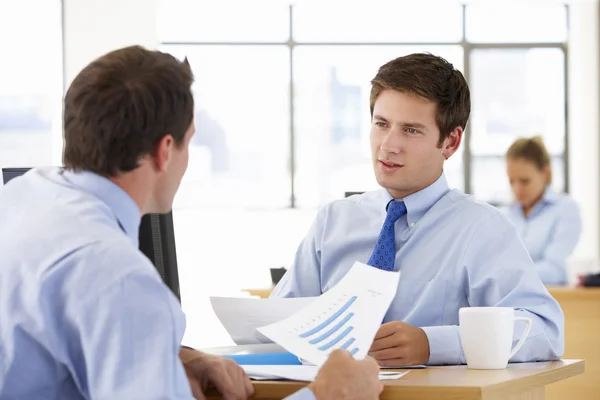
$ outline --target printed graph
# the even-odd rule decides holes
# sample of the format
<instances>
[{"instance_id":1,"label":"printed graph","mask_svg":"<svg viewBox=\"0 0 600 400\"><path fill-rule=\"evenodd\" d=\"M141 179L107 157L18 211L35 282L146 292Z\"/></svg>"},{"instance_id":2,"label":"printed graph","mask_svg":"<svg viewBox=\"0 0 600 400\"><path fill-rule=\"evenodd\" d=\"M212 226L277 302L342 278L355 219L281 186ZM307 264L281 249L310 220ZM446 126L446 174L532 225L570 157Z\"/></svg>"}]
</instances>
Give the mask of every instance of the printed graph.
<instances>
[{"instance_id":1,"label":"printed graph","mask_svg":"<svg viewBox=\"0 0 600 400\"><path fill-rule=\"evenodd\" d=\"M331 308L312 321L316 326L299 334L299 337L307 340L309 344L315 346L319 351L328 352L338 348L347 350L353 355L359 351L358 347L352 346L357 339L352 335L354 328L352 324L352 320L355 314L349 310L358 297L353 296L348 299L344 299L333 304Z\"/></svg>"},{"instance_id":2,"label":"printed graph","mask_svg":"<svg viewBox=\"0 0 600 400\"><path fill-rule=\"evenodd\" d=\"M304 361L316 365L322 365L333 350L340 349L348 350L357 360L368 356L368 351L397 290L399 279L399 273L380 270L364 264L357 262L338 284L328 290L308 305L285 319L257 329L260 333Z\"/></svg>"}]
</instances>

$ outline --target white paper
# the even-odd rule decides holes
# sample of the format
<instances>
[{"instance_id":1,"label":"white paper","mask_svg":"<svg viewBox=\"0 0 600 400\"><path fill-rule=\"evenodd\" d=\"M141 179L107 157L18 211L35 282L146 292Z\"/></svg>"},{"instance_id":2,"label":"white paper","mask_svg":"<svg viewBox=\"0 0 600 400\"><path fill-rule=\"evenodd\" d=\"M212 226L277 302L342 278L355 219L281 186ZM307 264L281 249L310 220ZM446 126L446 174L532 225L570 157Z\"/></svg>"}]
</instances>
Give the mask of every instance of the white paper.
<instances>
[{"instance_id":1,"label":"white paper","mask_svg":"<svg viewBox=\"0 0 600 400\"><path fill-rule=\"evenodd\" d=\"M242 365L241 367L245 370L246 374L252 379L259 380L274 380L285 379L299 381L305 381L310 382L314 381L320 368L316 366L298 365ZM379 380L389 380L398 379L408 372L393 372L387 371L385 372L379 372Z\"/></svg>"},{"instance_id":2,"label":"white paper","mask_svg":"<svg viewBox=\"0 0 600 400\"><path fill-rule=\"evenodd\" d=\"M266 343L272 343L272 341L261 334L257 332L257 328L283 320L314 301L316 297L302 298L272 298L266 299L223 297L210 297L212 308L234 342L239 345Z\"/></svg>"},{"instance_id":3,"label":"white paper","mask_svg":"<svg viewBox=\"0 0 600 400\"><path fill-rule=\"evenodd\" d=\"M399 272L385 271L357 262L338 284L305 307L286 319L258 329L265 336L300 358L318 366L322 365L332 351L339 348L347 350L357 359L362 359L367 355L368 351L398 288Z\"/></svg>"}]
</instances>

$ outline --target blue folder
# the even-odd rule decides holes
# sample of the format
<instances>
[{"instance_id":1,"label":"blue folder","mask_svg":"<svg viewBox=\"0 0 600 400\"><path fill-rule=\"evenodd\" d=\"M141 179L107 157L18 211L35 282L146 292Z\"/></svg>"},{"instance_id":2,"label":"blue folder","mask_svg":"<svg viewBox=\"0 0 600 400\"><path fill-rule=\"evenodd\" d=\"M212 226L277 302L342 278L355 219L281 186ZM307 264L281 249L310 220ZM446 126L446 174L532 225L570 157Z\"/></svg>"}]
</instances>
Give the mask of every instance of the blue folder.
<instances>
[{"instance_id":1,"label":"blue folder","mask_svg":"<svg viewBox=\"0 0 600 400\"><path fill-rule=\"evenodd\" d=\"M224 355L222 357L234 360L239 365L302 365L302 364L299 358L291 353L287 352L278 352L274 353L245 354L231 355Z\"/></svg>"}]
</instances>

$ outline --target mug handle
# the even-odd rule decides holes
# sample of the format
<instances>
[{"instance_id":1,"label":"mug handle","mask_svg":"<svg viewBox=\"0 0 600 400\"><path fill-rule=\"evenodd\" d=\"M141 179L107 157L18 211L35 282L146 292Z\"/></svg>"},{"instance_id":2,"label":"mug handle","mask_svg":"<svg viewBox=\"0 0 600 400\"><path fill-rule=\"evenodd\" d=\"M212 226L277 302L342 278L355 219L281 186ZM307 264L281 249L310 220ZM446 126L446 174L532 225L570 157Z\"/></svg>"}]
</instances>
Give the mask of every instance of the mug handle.
<instances>
[{"instance_id":1,"label":"mug handle","mask_svg":"<svg viewBox=\"0 0 600 400\"><path fill-rule=\"evenodd\" d=\"M525 330L522 336L517 344L512 351L510 355L509 360L515 355L522 346L524 343L529 334L531 328L532 322L531 318L525 317L516 317L515 316L514 321L522 321L526 322L527 326L526 324Z\"/></svg>"}]
</instances>

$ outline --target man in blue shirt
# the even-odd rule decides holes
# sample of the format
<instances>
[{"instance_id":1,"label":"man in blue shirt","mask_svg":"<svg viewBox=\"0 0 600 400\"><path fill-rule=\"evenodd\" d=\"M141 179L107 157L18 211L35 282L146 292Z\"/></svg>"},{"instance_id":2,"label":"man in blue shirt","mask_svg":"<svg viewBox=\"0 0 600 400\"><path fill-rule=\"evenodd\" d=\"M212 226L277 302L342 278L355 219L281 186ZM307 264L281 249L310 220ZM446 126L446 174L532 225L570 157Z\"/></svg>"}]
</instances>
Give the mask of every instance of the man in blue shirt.
<instances>
[{"instance_id":1,"label":"man in blue shirt","mask_svg":"<svg viewBox=\"0 0 600 400\"><path fill-rule=\"evenodd\" d=\"M242 369L233 362L180 346L185 327L185 317L176 298L163 283L151 263L138 249L138 230L142 214L169 211L188 162L188 146L194 132L192 86L193 76L187 61L180 62L170 55L137 47L129 47L106 54L85 67L72 83L64 99L64 168L35 169L12 181L0 191L0 338L0 399L179 399L204 398L204 392L211 384L227 399L244 399L253 393L252 385ZM299 399L357 398L344 395L349 387L351 395L360 398L376 398L383 388L378 379L378 365L371 359L356 361L346 352L339 351L331 356L313 383L291 397Z\"/></svg>"},{"instance_id":2,"label":"man in blue shirt","mask_svg":"<svg viewBox=\"0 0 600 400\"><path fill-rule=\"evenodd\" d=\"M430 54L413 54L390 61L381 67L372 82L370 105L372 120L370 139L375 176L382 189L336 201L320 210L309 232L298 249L293 265L275 289L272 296L291 297L317 296L333 287L348 271L355 261L402 272L397 294L372 345L370 353L383 366L418 364L465 364L458 328L458 312L461 307L478 306L502 306L516 308L516 314L529 317L534 321L528 339L511 361L553 360L562 356L564 344L564 317L558 304L549 294L540 280L535 267L513 225L500 211L448 187L443 171L444 161L456 153L461 143L470 112L469 88L461 73L445 60ZM515 339L521 338L524 326L516 326Z\"/></svg>"}]
</instances>

